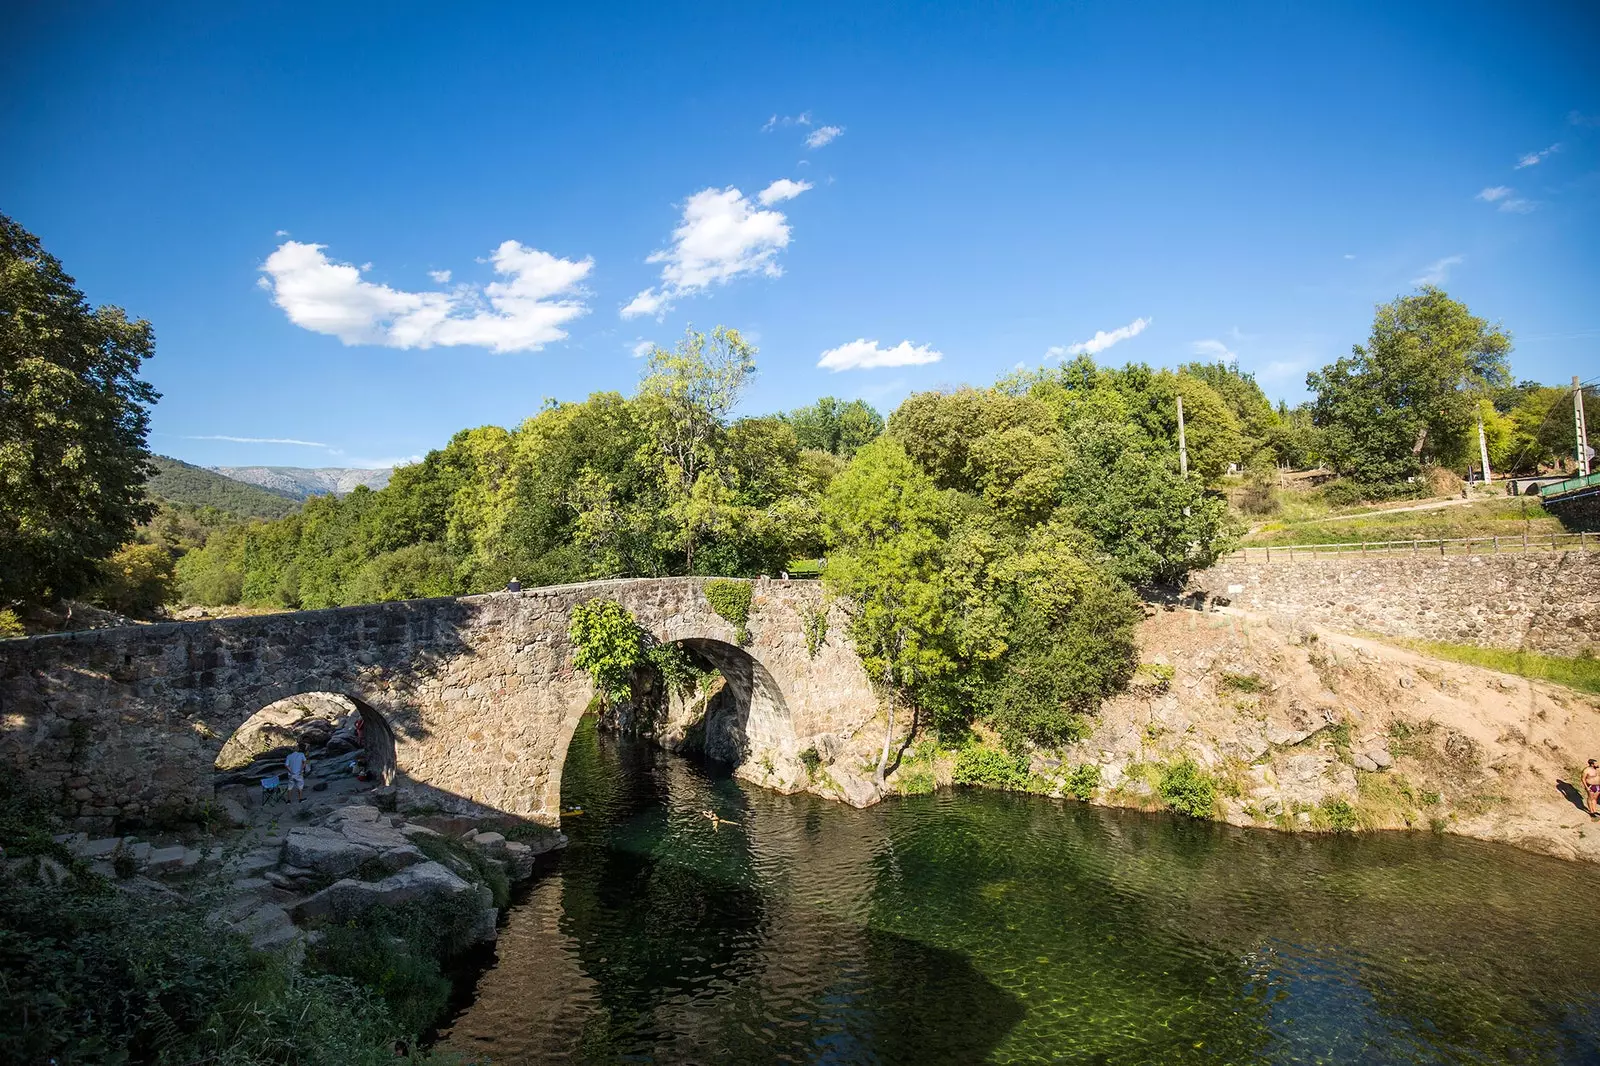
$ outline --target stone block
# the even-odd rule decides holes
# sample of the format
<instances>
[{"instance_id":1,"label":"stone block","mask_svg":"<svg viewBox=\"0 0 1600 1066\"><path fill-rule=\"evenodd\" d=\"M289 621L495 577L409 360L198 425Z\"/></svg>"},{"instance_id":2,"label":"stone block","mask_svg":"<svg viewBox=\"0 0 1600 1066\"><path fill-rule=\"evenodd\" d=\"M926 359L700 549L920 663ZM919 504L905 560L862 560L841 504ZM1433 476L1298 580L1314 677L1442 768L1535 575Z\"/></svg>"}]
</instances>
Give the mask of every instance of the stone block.
<instances>
[{"instance_id":1,"label":"stone block","mask_svg":"<svg viewBox=\"0 0 1600 1066\"><path fill-rule=\"evenodd\" d=\"M437 862L426 862L402 870L378 882L364 882L351 879L341 880L297 904L294 909L294 916L301 921L331 918L341 920L357 917L374 907L399 905L415 901L446 897L474 890L472 885Z\"/></svg>"},{"instance_id":2,"label":"stone block","mask_svg":"<svg viewBox=\"0 0 1600 1066\"><path fill-rule=\"evenodd\" d=\"M183 864L188 849L180 845L152 850L145 864L147 870L154 872L160 872L178 868Z\"/></svg>"},{"instance_id":3,"label":"stone block","mask_svg":"<svg viewBox=\"0 0 1600 1066\"><path fill-rule=\"evenodd\" d=\"M282 847L283 862L310 870L326 876L340 876L352 872L367 860L376 856L377 848L349 840L338 832L324 827L292 828Z\"/></svg>"}]
</instances>

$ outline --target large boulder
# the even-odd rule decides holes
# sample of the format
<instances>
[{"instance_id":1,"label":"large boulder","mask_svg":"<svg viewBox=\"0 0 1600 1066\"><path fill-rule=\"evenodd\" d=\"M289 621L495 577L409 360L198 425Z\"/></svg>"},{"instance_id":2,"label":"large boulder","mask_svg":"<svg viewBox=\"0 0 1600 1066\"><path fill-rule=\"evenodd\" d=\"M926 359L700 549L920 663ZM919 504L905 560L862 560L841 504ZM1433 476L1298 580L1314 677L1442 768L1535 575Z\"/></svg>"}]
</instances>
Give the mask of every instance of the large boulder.
<instances>
[{"instance_id":1,"label":"large boulder","mask_svg":"<svg viewBox=\"0 0 1600 1066\"><path fill-rule=\"evenodd\" d=\"M462 893L475 893L483 908L493 909L492 894L487 887L473 885L437 862L425 862L406 868L378 882L365 882L352 879L343 879L300 902L293 908L296 921L313 921L327 919L342 921L358 917L375 907L392 907L414 902L454 897Z\"/></svg>"},{"instance_id":2,"label":"large boulder","mask_svg":"<svg viewBox=\"0 0 1600 1066\"><path fill-rule=\"evenodd\" d=\"M348 839L337 830L329 827L298 827L291 830L283 845L283 862L289 865L306 868L322 875L337 877L353 872L369 859L377 857L378 849L367 844Z\"/></svg>"}]
</instances>

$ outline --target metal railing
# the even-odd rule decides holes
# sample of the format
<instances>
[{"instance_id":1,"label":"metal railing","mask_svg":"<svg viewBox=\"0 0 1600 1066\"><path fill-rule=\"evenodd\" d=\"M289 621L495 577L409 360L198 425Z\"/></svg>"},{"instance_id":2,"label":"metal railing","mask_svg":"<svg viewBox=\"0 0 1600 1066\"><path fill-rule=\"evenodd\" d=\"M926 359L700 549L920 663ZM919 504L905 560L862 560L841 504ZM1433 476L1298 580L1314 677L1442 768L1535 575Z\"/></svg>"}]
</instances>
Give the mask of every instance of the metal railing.
<instances>
[{"instance_id":1,"label":"metal railing","mask_svg":"<svg viewBox=\"0 0 1600 1066\"><path fill-rule=\"evenodd\" d=\"M1584 476L1576 476L1556 483L1543 486L1538 490L1541 498L1548 499L1585 489L1600 489L1600 471Z\"/></svg>"},{"instance_id":2,"label":"metal railing","mask_svg":"<svg viewBox=\"0 0 1600 1066\"><path fill-rule=\"evenodd\" d=\"M1244 561L1269 561L1337 555L1475 555L1578 550L1600 550L1600 534L1566 533L1459 538L1419 539L1399 541L1370 541L1316 544L1272 545L1245 545L1229 556Z\"/></svg>"}]
</instances>

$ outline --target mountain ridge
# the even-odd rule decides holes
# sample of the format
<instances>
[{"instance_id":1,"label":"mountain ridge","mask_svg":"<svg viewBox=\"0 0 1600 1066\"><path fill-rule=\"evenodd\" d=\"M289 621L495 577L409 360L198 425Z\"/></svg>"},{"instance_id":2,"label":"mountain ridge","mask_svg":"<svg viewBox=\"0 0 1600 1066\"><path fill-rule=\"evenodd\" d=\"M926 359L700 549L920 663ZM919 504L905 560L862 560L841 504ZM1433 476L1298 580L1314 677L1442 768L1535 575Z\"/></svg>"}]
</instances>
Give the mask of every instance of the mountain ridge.
<instances>
[{"instance_id":1,"label":"mountain ridge","mask_svg":"<svg viewBox=\"0 0 1600 1066\"><path fill-rule=\"evenodd\" d=\"M229 479L302 501L312 496L325 495L343 496L363 485L374 490L383 488L388 482L394 468L371 469L334 467L314 468L278 466L248 466L242 467L214 466L206 469Z\"/></svg>"}]
</instances>

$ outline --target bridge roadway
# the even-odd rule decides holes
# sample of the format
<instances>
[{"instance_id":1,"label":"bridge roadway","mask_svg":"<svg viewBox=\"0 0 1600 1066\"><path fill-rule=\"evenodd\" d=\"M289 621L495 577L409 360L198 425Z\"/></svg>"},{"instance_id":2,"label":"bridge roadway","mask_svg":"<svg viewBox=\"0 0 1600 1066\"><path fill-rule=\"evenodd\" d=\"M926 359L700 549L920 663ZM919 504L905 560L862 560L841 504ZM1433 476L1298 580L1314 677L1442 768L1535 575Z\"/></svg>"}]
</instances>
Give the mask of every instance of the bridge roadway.
<instances>
[{"instance_id":1,"label":"bridge roadway","mask_svg":"<svg viewBox=\"0 0 1600 1066\"><path fill-rule=\"evenodd\" d=\"M621 602L659 641L681 641L721 670L731 690L718 734L734 739L739 775L790 792L807 780L798 753L814 746L823 752L875 714L878 703L859 660L844 635L849 622L837 604L827 605L817 582L756 580L746 646L706 601L701 578L614 580L500 593L215 620L128 627L0 641L0 766L27 784L59 799L60 812L82 828L103 831L200 808L213 798L213 764L225 740L256 711L285 698L316 691L352 699L385 749L379 764L384 777L545 824L558 824L561 771L570 739L595 690L587 676L574 668L567 623L574 605L601 596ZM802 622L808 611L828 610L828 635L814 657L807 649Z\"/></svg>"}]
</instances>

